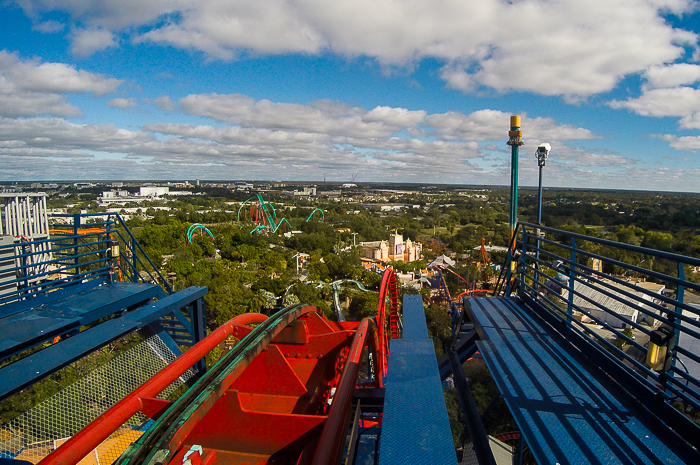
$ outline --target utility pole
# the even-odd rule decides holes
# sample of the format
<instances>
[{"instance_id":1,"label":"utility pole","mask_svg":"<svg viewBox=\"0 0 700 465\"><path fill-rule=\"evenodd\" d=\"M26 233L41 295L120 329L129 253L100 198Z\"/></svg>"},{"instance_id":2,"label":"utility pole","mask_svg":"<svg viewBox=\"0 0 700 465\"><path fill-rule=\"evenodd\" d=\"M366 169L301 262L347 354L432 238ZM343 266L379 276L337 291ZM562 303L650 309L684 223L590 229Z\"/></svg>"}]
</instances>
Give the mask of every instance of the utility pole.
<instances>
[{"instance_id":1,"label":"utility pole","mask_svg":"<svg viewBox=\"0 0 700 465\"><path fill-rule=\"evenodd\" d=\"M357 246L356 245L356 235L357 235L359 234L354 232L352 233L351 233L353 237L353 247Z\"/></svg>"},{"instance_id":2,"label":"utility pole","mask_svg":"<svg viewBox=\"0 0 700 465\"><path fill-rule=\"evenodd\" d=\"M510 223L511 239L515 233L517 221L517 206L518 184L518 167L519 147L524 144L521 140L522 135L521 126L521 117L518 115L511 115L510 122L509 140L506 144L511 146L511 180L510 203Z\"/></svg>"}]
</instances>

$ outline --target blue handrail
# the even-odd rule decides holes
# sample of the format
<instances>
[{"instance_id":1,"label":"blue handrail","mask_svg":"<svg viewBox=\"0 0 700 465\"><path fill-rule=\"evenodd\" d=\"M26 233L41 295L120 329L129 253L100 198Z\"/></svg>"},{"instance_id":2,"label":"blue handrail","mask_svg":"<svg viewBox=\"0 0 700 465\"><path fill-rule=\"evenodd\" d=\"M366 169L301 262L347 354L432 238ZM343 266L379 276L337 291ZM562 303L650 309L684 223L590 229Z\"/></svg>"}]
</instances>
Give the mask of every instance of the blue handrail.
<instances>
[{"instance_id":1,"label":"blue handrail","mask_svg":"<svg viewBox=\"0 0 700 465\"><path fill-rule=\"evenodd\" d=\"M71 218L73 223L52 225L51 236L33 241L18 237L13 243L0 246L0 258L3 264L0 279L0 306L29 298L81 282L98 279L107 282L123 276L133 282L144 281L138 270L143 269L151 281L160 284L169 295L173 292L172 287L163 277L140 245L119 214L115 213L101 214L59 214L49 216L53 218ZM111 254L116 252L116 244L128 251L129 259L118 259ZM83 218L106 216L107 220L84 224ZM82 235L83 228L99 228L100 232L88 231Z\"/></svg>"},{"instance_id":2,"label":"blue handrail","mask_svg":"<svg viewBox=\"0 0 700 465\"><path fill-rule=\"evenodd\" d=\"M700 259L537 225L522 222L517 225L514 241L509 250L503 281L496 289L505 287L508 296L513 289L523 298L532 302L571 330L587 336L600 345L619 368L650 390L655 392L663 402L680 401L700 411L700 372L690 372L683 360L700 363L700 355L688 350L688 344L694 339L700 340L700 309L685 302L686 289L700 291L700 285L685 279L685 266L700 266ZM647 338L657 336L660 327L667 327L674 333L676 344L668 343L666 363L652 367L647 358L650 350ZM656 259L664 263L666 269L658 263L651 270L619 259L620 250ZM636 274L637 282L621 274L616 275L604 272L602 266ZM673 292L669 295L650 288L644 281L658 284L659 289L667 288ZM511 262L517 263L517 269L509 276ZM589 264L589 260L600 260L600 268ZM638 330L638 339L626 329ZM539 235L537 230L546 232L548 237Z\"/></svg>"}]
</instances>

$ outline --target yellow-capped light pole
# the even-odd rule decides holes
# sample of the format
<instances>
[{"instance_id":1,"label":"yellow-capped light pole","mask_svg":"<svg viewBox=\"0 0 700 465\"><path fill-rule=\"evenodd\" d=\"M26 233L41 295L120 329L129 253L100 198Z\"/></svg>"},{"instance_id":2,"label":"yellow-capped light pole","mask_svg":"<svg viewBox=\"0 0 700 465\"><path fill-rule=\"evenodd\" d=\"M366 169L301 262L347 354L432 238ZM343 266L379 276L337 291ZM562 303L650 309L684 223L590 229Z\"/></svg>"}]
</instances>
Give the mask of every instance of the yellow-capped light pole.
<instances>
[{"instance_id":1,"label":"yellow-capped light pole","mask_svg":"<svg viewBox=\"0 0 700 465\"><path fill-rule=\"evenodd\" d=\"M506 143L511 146L512 151L511 162L511 180L510 203L510 223L511 239L515 231L517 220L517 206L518 184L518 167L519 147L524 144L521 140L522 132L520 127L521 119L519 115L511 115L510 122L509 141Z\"/></svg>"}]
</instances>

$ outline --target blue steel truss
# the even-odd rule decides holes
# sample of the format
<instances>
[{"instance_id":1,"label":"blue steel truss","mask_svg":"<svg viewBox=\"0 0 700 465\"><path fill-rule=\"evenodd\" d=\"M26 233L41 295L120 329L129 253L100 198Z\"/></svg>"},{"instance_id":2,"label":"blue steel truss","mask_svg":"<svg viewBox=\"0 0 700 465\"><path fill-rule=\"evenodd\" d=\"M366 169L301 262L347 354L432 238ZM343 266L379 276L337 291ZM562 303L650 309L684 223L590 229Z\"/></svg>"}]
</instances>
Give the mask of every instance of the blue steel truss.
<instances>
[{"instance_id":1,"label":"blue steel truss","mask_svg":"<svg viewBox=\"0 0 700 465\"><path fill-rule=\"evenodd\" d=\"M59 370L97 349L130 333L147 327L160 337L175 355L180 355L180 346L192 346L206 336L203 296L208 292L206 287L192 287L175 293L143 250L118 214L56 215L48 238L36 241L4 236L0 246L0 331L4 335L0 339L0 396L1 400ZM203 359L194 368L196 372L205 369Z\"/></svg>"}]
</instances>

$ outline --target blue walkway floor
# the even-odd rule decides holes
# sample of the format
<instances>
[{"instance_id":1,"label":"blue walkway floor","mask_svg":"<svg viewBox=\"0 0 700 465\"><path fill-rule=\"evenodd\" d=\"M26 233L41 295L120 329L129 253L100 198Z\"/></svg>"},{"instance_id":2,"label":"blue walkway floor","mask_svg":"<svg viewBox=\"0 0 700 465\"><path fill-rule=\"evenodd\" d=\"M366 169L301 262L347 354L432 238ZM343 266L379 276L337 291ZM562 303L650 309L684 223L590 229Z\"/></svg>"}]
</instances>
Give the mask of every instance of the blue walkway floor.
<instances>
[{"instance_id":1,"label":"blue walkway floor","mask_svg":"<svg viewBox=\"0 0 700 465\"><path fill-rule=\"evenodd\" d=\"M699 464L700 459L686 444L638 405L621 389L598 369L592 366L582 354L554 333L550 327L520 307L515 300L504 298L470 298L465 300L469 314L482 339L477 345L538 464Z\"/></svg>"},{"instance_id":2,"label":"blue walkway floor","mask_svg":"<svg viewBox=\"0 0 700 465\"><path fill-rule=\"evenodd\" d=\"M379 465L400 465L410 464L453 465L457 462L432 340L428 339L428 335L421 296L408 295L404 297L403 314L403 339L391 339L388 371L386 385L383 420L380 442Z\"/></svg>"}]
</instances>

